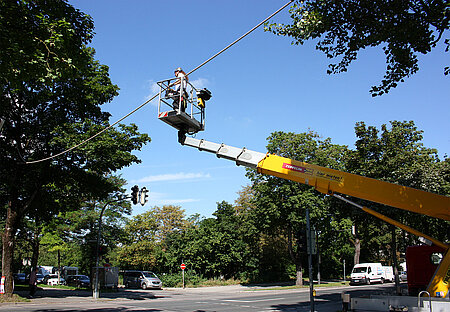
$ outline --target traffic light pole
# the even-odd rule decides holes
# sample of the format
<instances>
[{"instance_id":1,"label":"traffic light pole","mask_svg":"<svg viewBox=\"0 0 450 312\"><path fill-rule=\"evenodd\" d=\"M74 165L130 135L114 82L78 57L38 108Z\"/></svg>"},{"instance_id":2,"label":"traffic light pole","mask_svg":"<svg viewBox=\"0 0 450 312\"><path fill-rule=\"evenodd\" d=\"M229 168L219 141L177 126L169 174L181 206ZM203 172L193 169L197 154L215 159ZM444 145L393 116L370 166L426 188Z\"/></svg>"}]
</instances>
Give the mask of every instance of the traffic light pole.
<instances>
[{"instance_id":1,"label":"traffic light pole","mask_svg":"<svg viewBox=\"0 0 450 312\"><path fill-rule=\"evenodd\" d=\"M99 248L101 236L102 221L102 217L105 210L109 204L120 201L131 198L129 197L131 196L128 196L117 199L108 201L103 207L100 214L98 223L98 233L97 238L96 255L95 276L93 298L98 300L99 296L99 270L98 272L99 264Z\"/></svg>"}]
</instances>

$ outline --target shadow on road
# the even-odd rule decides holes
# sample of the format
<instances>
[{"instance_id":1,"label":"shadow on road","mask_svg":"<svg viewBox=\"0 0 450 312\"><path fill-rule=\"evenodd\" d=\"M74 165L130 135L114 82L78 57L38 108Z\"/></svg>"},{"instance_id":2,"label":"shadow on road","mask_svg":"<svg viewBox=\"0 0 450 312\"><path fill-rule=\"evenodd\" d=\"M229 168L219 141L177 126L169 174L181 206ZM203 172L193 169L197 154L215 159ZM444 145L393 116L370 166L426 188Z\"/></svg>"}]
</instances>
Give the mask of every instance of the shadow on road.
<instances>
[{"instance_id":1,"label":"shadow on road","mask_svg":"<svg viewBox=\"0 0 450 312\"><path fill-rule=\"evenodd\" d=\"M131 290L119 289L116 291L110 291L100 292L100 298L115 299L145 300L152 299L162 298L169 297L164 295L158 294L158 290ZM84 298L88 298L93 296L92 291L88 290L84 290L80 289L74 290L51 288L38 288L34 298L66 298L73 297ZM15 291L13 292L22 297L27 297L29 292L24 290Z\"/></svg>"},{"instance_id":2,"label":"shadow on road","mask_svg":"<svg viewBox=\"0 0 450 312\"><path fill-rule=\"evenodd\" d=\"M321 309L321 305L323 305L326 303L337 303L341 304L342 300L341 298L341 294L342 293L350 294L350 298L363 297L367 297L370 295L395 295L396 291L394 283L388 287L384 287L377 290L360 288L362 289L354 289L342 288L342 292L340 293L325 294L321 294L315 297L315 307L320 311L331 311L329 312L342 311L331 307L331 306L327 309ZM295 304L285 304L273 305L270 307L279 311L295 311L299 309L302 311L310 306L310 302L300 301Z\"/></svg>"},{"instance_id":3,"label":"shadow on road","mask_svg":"<svg viewBox=\"0 0 450 312\"><path fill-rule=\"evenodd\" d=\"M87 309L83 309L83 311L90 312L121 312L130 311L130 308L124 307L119 307L115 308L99 308ZM34 310L34 312L44 312L61 311L58 309L51 309L45 308L47 309L38 310ZM77 309L65 309L64 312L78 312L81 310ZM145 311L156 312L160 312L164 310L156 309L145 309Z\"/></svg>"}]
</instances>

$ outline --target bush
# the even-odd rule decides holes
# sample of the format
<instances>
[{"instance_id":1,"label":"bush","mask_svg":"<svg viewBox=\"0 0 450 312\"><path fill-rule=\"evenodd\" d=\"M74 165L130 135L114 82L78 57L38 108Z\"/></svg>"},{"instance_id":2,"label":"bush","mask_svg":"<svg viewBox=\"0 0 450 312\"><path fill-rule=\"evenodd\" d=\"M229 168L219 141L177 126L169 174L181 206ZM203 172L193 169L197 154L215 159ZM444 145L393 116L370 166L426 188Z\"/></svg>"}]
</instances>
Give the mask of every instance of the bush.
<instances>
[{"instance_id":1,"label":"bush","mask_svg":"<svg viewBox=\"0 0 450 312\"><path fill-rule=\"evenodd\" d=\"M170 274L165 274L159 276L163 283L164 288L165 287L182 287L182 273L168 273ZM189 271L185 271L185 286L190 286L188 287L197 286L203 282L207 280L201 276L190 270Z\"/></svg>"},{"instance_id":2,"label":"bush","mask_svg":"<svg viewBox=\"0 0 450 312\"><path fill-rule=\"evenodd\" d=\"M230 285L239 284L239 280L232 279L226 280L219 278L207 279L191 270L185 270L185 286L188 287L211 286L215 286ZM182 287L182 273L171 273L167 274L163 274L159 275L159 277L163 283L163 287Z\"/></svg>"}]
</instances>

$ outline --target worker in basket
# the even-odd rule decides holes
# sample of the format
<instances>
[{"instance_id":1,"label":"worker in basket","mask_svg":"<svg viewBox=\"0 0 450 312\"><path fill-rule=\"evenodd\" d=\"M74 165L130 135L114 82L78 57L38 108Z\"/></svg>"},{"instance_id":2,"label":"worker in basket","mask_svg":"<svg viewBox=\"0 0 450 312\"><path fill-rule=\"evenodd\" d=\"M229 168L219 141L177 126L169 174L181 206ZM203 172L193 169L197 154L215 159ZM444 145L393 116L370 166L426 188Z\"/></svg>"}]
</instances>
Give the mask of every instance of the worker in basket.
<instances>
[{"instance_id":1,"label":"worker in basket","mask_svg":"<svg viewBox=\"0 0 450 312\"><path fill-rule=\"evenodd\" d=\"M179 78L174 81L173 83L169 84L169 87L166 92L166 97L173 99L173 109L178 110L181 103L181 111L185 111L187 105L186 104L188 95L186 91L187 84L188 80L188 77L181 67L179 67L174 70L175 77ZM172 90L170 87L174 87Z\"/></svg>"}]
</instances>

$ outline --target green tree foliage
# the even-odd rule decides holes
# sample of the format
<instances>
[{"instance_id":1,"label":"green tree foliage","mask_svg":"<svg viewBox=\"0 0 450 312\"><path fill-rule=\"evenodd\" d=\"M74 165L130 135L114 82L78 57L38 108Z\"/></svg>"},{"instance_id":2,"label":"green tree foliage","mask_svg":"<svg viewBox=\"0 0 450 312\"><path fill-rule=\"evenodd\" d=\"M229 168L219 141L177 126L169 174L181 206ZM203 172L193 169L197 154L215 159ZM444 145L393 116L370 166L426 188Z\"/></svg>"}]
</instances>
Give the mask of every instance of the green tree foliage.
<instances>
[{"instance_id":1,"label":"green tree foliage","mask_svg":"<svg viewBox=\"0 0 450 312\"><path fill-rule=\"evenodd\" d=\"M181 231L172 231L167 237L166 247L164 260L166 263L164 270L172 273L179 270L179 264L184 262L189 269L207 278L221 278L242 277L240 273L251 271L248 268L253 266L255 262L252 255L253 251L251 247L245 242L243 233L241 229L242 222L234 206L226 202L221 202L217 204L217 209L214 214L215 218L199 219L197 215L189 220L189 226Z\"/></svg>"},{"instance_id":2,"label":"green tree foliage","mask_svg":"<svg viewBox=\"0 0 450 312\"><path fill-rule=\"evenodd\" d=\"M292 21L288 24L272 24L266 28L278 35L288 36L293 38L293 44L301 44L310 39L319 39L316 48L325 53L328 58L336 59L337 63L329 65L328 74L346 72L349 65L357 58L358 52L369 47L381 46L386 56L386 73L380 85L372 87L371 92L373 96L380 95L387 92L405 79L418 71L418 54L427 54L441 41L444 34L449 28L450 22L450 13L448 1L444 0L433 1L401 0L388 1L384 0L366 1L344 0L308 0L295 2L290 10ZM450 42L448 38L444 40L448 52ZM449 74L449 67L445 67L444 73Z\"/></svg>"},{"instance_id":3,"label":"green tree foliage","mask_svg":"<svg viewBox=\"0 0 450 312\"><path fill-rule=\"evenodd\" d=\"M124 226L127 220L126 216L131 214L131 207L129 201L113 201L119 198L124 198L126 190L122 186L126 183L122 178L115 176L110 176L109 179L111 183L115 184L119 192L111 194L108 198L103 201L98 202L93 200L86 200L77 210L71 211L61 212L45 225L42 233L40 259L39 263L42 265L49 265L58 266L58 257L62 266L78 266L81 272L88 274L95 264L96 246L98 231L98 223L101 210L107 203L102 220L102 226L100 244L101 247L100 264L107 259L111 258L110 253L116 248L117 242L123 241L125 236L124 230Z\"/></svg>"},{"instance_id":4,"label":"green tree foliage","mask_svg":"<svg viewBox=\"0 0 450 312\"><path fill-rule=\"evenodd\" d=\"M157 246L153 240L140 240L128 245L122 247L118 252L117 256L117 260L121 265L122 268L134 269L145 270L153 270L157 263L156 254L157 250Z\"/></svg>"},{"instance_id":5,"label":"green tree foliage","mask_svg":"<svg viewBox=\"0 0 450 312\"><path fill-rule=\"evenodd\" d=\"M92 198L101 199L116 190L114 184L109 183L106 174L140 161L131 152L149 141L149 136L137 133L137 126L121 126L117 129L111 129L99 136L94 143L49 161L25 166L25 161L39 160L61 152L108 125L109 113L101 111L100 105L110 101L117 95L118 87L110 81L107 67L94 59L95 51L86 45L93 39L93 20L63 0L36 1L32 0L0 1L0 91L0 116L6 120L0 138L0 173L2 177L0 192L0 206L6 210L5 230L3 234L3 254L2 269L6 279L6 294L12 294L12 275L11 268L15 234L22 218L27 214L32 218L58 214L59 210L77 209L83 199Z\"/></svg>"},{"instance_id":6,"label":"green tree foliage","mask_svg":"<svg viewBox=\"0 0 450 312\"><path fill-rule=\"evenodd\" d=\"M292 261L296 266L297 285L302 285L302 271L305 260L305 246L299 246L299 239L306 226L305 213L306 209L310 209L312 221L318 222L329 213L329 203L323 195L318 193L311 187L279 178L260 175L248 170L248 177L253 181L254 195L254 202L257 208L252 210L252 218L255 222L255 226L261 231L272 236L283 236L287 241L287 247ZM335 169L339 169L344 166L343 161L347 147L331 144L330 139L322 140L316 133L310 132L297 134L280 132L274 132L268 139L268 152L289 158Z\"/></svg>"},{"instance_id":7,"label":"green tree foliage","mask_svg":"<svg viewBox=\"0 0 450 312\"><path fill-rule=\"evenodd\" d=\"M390 127L384 124L380 130L373 126L367 126L362 121L356 124L355 131L357 137L356 150L348 152L347 171L377 179L443 195L449 195L448 160L440 161L436 150L424 147L422 141L422 131L417 129L413 121L406 122L392 121ZM379 259L380 255L372 251L380 251L388 258L391 248L392 237L390 227L377 219L370 217L371 222L367 224L368 216L362 212L354 209L352 218L358 225L359 233L364 241L362 248L362 255L370 254ZM430 217L369 202L360 202L370 208L374 208L381 213L410 226L441 241L448 241L448 222ZM417 243L417 238L409 236L409 240L401 242L400 246Z\"/></svg>"},{"instance_id":8,"label":"green tree foliage","mask_svg":"<svg viewBox=\"0 0 450 312\"><path fill-rule=\"evenodd\" d=\"M117 250L117 262L123 267L130 269L154 269L156 268L165 270L172 265L174 267L180 264L167 252L168 246L172 244L170 237L181 233L185 230L189 223L185 218L184 210L179 206L165 205L161 207L156 206L142 214L132 217L125 226L125 230L126 236L125 241L127 243Z\"/></svg>"},{"instance_id":9,"label":"green tree foliage","mask_svg":"<svg viewBox=\"0 0 450 312\"><path fill-rule=\"evenodd\" d=\"M179 206L167 205L163 205L162 207L154 206L153 211L154 217L157 223L156 239L164 246L166 245L166 241L168 236L172 233L181 232L187 227L189 222L185 218L185 214L183 209Z\"/></svg>"}]
</instances>

